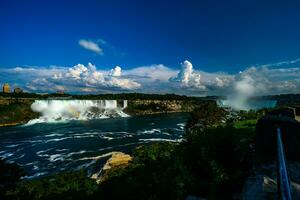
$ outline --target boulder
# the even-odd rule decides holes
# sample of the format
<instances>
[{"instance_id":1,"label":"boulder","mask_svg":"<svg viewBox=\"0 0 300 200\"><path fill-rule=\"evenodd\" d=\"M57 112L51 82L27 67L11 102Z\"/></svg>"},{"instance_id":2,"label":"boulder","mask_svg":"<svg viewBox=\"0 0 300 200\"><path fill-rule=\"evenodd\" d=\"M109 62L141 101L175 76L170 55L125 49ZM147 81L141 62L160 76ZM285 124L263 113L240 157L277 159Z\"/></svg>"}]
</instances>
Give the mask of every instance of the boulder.
<instances>
[{"instance_id":1,"label":"boulder","mask_svg":"<svg viewBox=\"0 0 300 200\"><path fill-rule=\"evenodd\" d=\"M111 156L106 162L102 168L98 173L92 174L91 178L94 179L95 179L98 184L103 181L104 181L106 177L110 170L112 170L123 167L126 167L128 164L132 159L133 158L129 155L121 152L111 152Z\"/></svg>"},{"instance_id":2,"label":"boulder","mask_svg":"<svg viewBox=\"0 0 300 200\"><path fill-rule=\"evenodd\" d=\"M110 169L122 166L127 166L128 162L132 160L132 157L130 155L120 152L113 152L111 158L107 161L102 169L103 171L110 170Z\"/></svg>"}]
</instances>

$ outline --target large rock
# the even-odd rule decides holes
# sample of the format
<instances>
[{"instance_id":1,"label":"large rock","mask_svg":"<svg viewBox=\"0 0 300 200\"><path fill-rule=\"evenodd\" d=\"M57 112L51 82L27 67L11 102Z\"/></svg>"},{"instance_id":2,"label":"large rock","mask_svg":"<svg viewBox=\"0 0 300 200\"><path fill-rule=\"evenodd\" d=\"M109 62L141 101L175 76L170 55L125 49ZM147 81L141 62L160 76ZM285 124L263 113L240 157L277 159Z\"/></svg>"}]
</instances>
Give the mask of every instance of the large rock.
<instances>
[{"instance_id":1,"label":"large rock","mask_svg":"<svg viewBox=\"0 0 300 200\"><path fill-rule=\"evenodd\" d=\"M126 165L128 164L128 162L132 160L132 157L130 155L120 152L113 152L111 158L107 161L102 169L103 171L110 170L110 169Z\"/></svg>"},{"instance_id":2,"label":"large rock","mask_svg":"<svg viewBox=\"0 0 300 200\"><path fill-rule=\"evenodd\" d=\"M105 180L110 170L112 170L123 167L126 167L128 164L132 159L133 158L129 155L121 152L111 152L111 157L108 159L103 167L99 172L92 175L91 178L96 180L97 183L99 183Z\"/></svg>"}]
</instances>

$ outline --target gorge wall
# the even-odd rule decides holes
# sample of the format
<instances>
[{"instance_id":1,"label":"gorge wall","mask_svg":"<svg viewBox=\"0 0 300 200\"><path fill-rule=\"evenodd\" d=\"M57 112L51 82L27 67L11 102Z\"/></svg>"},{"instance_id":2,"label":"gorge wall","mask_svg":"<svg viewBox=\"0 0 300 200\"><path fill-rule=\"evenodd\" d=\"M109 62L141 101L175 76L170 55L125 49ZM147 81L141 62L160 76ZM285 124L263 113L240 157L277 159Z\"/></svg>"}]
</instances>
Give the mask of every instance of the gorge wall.
<instances>
[{"instance_id":1,"label":"gorge wall","mask_svg":"<svg viewBox=\"0 0 300 200\"><path fill-rule=\"evenodd\" d=\"M132 115L137 115L156 114L165 113L184 112L191 112L195 107L199 106L204 102L202 101L182 100L128 100L128 105L124 110L127 114Z\"/></svg>"}]
</instances>

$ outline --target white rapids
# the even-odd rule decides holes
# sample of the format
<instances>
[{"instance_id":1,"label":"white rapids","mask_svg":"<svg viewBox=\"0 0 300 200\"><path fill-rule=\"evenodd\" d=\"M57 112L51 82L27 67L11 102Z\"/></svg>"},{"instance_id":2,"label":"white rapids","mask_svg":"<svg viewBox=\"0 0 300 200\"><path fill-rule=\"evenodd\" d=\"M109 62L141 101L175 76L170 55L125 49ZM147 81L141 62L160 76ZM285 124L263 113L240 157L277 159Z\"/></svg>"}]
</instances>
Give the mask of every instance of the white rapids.
<instances>
[{"instance_id":1,"label":"white rapids","mask_svg":"<svg viewBox=\"0 0 300 200\"><path fill-rule=\"evenodd\" d=\"M116 117L126 117L130 116L123 112L123 109L127 107L127 100L123 100L123 102L119 106L117 100L37 100L31 105L31 109L35 112L41 113L41 116L37 119L30 120L27 125L38 123L49 122L63 122L71 120L81 120L98 119Z\"/></svg>"}]
</instances>

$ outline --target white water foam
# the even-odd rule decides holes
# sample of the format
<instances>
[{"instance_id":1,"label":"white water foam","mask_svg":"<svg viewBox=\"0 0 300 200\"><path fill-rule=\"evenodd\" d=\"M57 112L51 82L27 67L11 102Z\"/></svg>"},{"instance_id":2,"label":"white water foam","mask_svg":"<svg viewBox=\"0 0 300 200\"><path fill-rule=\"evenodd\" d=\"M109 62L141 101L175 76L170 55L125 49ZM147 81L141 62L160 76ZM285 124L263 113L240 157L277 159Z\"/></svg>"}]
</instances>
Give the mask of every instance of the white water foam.
<instances>
[{"instance_id":1,"label":"white water foam","mask_svg":"<svg viewBox=\"0 0 300 200\"><path fill-rule=\"evenodd\" d=\"M65 134L52 133L54 134L50 134L43 136L46 137L50 137L63 136Z\"/></svg>"},{"instance_id":2,"label":"white water foam","mask_svg":"<svg viewBox=\"0 0 300 200\"><path fill-rule=\"evenodd\" d=\"M8 148L12 148L22 145L20 144L11 144L13 145L9 145L5 146Z\"/></svg>"},{"instance_id":3,"label":"white water foam","mask_svg":"<svg viewBox=\"0 0 300 200\"><path fill-rule=\"evenodd\" d=\"M143 131L139 130L137 133L138 135L151 134L160 134L161 132L161 130L159 129L152 129L150 130L141 130Z\"/></svg>"},{"instance_id":4,"label":"white water foam","mask_svg":"<svg viewBox=\"0 0 300 200\"><path fill-rule=\"evenodd\" d=\"M31 125L37 123L42 123L47 122L49 123L66 122L70 120L81 120L98 119L116 117L126 117L130 116L123 112L123 109L127 107L127 100L123 100L123 105L119 106L118 105L116 100L35 100L35 102L31 105L31 109L35 112L41 113L41 117L37 119L30 120L26 125Z\"/></svg>"},{"instance_id":5,"label":"white water foam","mask_svg":"<svg viewBox=\"0 0 300 200\"><path fill-rule=\"evenodd\" d=\"M176 142L174 143L182 142L182 139L171 139L157 138L149 138L147 139L139 139L139 141L144 141L159 142Z\"/></svg>"},{"instance_id":6,"label":"white water foam","mask_svg":"<svg viewBox=\"0 0 300 200\"><path fill-rule=\"evenodd\" d=\"M110 153L101 154L103 155L88 157L84 157L77 160L98 160L105 157L111 156L114 152L108 152Z\"/></svg>"},{"instance_id":7,"label":"white water foam","mask_svg":"<svg viewBox=\"0 0 300 200\"><path fill-rule=\"evenodd\" d=\"M49 160L50 162L54 162L60 160L61 161L65 160L64 159L62 155L64 154L52 154L54 155L50 155Z\"/></svg>"},{"instance_id":8,"label":"white water foam","mask_svg":"<svg viewBox=\"0 0 300 200\"><path fill-rule=\"evenodd\" d=\"M48 174L48 172L38 172L40 173L35 173L34 175L28 176L24 176L20 178L22 179L33 179L40 176Z\"/></svg>"}]
</instances>

